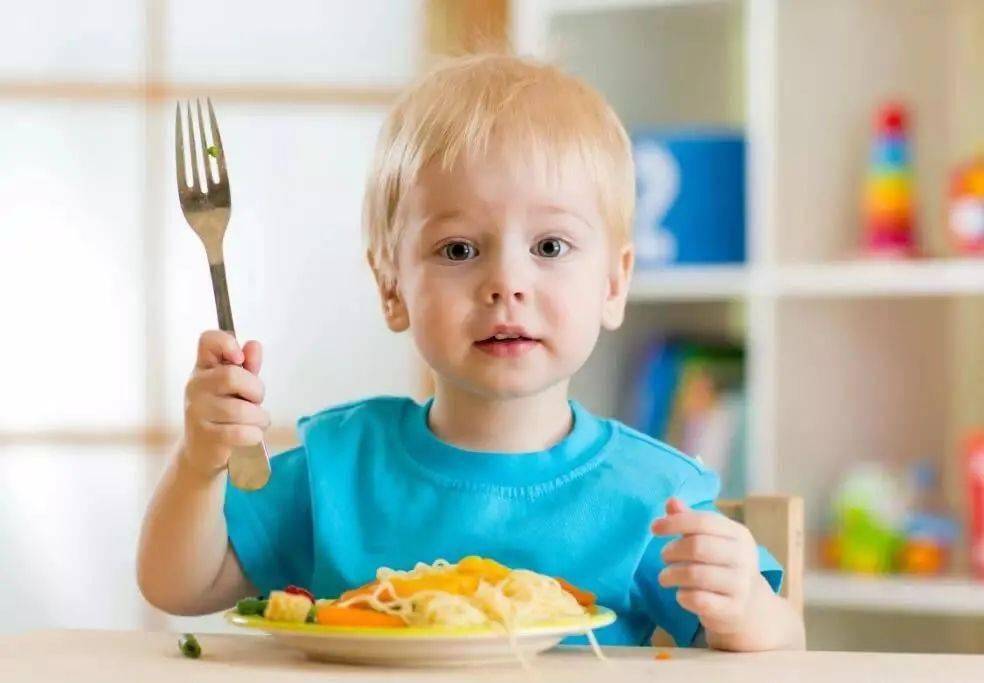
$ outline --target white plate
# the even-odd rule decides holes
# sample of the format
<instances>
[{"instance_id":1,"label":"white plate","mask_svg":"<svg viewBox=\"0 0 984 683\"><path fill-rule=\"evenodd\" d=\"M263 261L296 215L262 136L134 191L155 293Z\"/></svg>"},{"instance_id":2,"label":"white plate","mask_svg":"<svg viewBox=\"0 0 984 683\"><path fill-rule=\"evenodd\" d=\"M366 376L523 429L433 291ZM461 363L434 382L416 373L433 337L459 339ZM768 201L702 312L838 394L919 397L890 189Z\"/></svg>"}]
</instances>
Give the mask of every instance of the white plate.
<instances>
[{"instance_id":1,"label":"white plate","mask_svg":"<svg viewBox=\"0 0 984 683\"><path fill-rule=\"evenodd\" d=\"M597 607L595 613L584 617L560 619L519 628L515 634L515 650L506 633L488 627L448 628L428 628L418 627L398 628L332 627L315 624L275 622L256 616L241 616L233 610L226 613L226 620L237 626L265 631L285 645L303 652L313 659L321 661L390 666L469 666L508 662L519 663L517 652L524 657L529 657L555 646L566 636L579 634L614 623L616 614L607 608Z\"/></svg>"}]
</instances>

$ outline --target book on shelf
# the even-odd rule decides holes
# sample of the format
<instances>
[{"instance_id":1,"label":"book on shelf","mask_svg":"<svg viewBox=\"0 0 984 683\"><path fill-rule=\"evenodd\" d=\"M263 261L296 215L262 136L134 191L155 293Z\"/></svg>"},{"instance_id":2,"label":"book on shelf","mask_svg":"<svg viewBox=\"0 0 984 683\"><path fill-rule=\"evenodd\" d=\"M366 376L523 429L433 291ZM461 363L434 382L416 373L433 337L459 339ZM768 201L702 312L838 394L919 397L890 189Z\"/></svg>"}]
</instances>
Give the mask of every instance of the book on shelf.
<instances>
[{"instance_id":1,"label":"book on shelf","mask_svg":"<svg viewBox=\"0 0 984 683\"><path fill-rule=\"evenodd\" d=\"M630 393L624 412L625 421L635 428L671 445L691 457L698 458L720 476L722 484L721 498L744 497L746 486L745 448L746 418L746 396L744 384L744 352L739 346L712 341L687 339L659 339L650 344L634 369Z\"/></svg>"}]
</instances>

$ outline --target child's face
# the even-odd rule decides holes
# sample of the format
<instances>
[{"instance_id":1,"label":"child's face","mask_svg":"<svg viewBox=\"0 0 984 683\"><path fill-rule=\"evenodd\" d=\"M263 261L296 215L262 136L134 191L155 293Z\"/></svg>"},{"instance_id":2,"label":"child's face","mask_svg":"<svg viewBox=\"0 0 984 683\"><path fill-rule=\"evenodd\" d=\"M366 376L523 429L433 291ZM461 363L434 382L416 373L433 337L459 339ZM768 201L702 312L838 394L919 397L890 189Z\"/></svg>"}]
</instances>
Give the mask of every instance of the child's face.
<instances>
[{"instance_id":1,"label":"child's face","mask_svg":"<svg viewBox=\"0 0 984 683\"><path fill-rule=\"evenodd\" d=\"M598 205L597 192L583 169L571 167L560 178L546 179L532 169L505 163L493 153L483 158L464 157L449 173L436 164L427 165L401 202L399 218L405 226L397 251L395 291L383 297L389 325L394 330L410 329L421 355L442 381L469 392L493 399L531 396L568 379L582 366L592 351L602 326L612 329L621 324L632 263L631 246L615 247Z\"/></svg>"}]
</instances>

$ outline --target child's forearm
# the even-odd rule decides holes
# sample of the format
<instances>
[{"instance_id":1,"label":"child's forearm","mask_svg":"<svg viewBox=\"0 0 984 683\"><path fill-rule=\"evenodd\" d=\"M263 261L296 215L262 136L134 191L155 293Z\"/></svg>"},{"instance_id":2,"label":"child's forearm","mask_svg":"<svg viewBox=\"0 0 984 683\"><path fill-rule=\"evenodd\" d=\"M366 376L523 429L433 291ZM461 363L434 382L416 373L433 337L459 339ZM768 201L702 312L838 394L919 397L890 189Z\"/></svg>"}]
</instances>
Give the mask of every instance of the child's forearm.
<instances>
[{"instance_id":1,"label":"child's forearm","mask_svg":"<svg viewBox=\"0 0 984 683\"><path fill-rule=\"evenodd\" d=\"M156 489L144 519L138 551L138 581L141 591L147 600L164 611L175 614L201 614L215 611L227 606L249 591L249 586L229 546L223 510L226 474L223 470L215 474L207 474L198 470L188 461L183 443L171 460Z\"/></svg>"},{"instance_id":2,"label":"child's forearm","mask_svg":"<svg viewBox=\"0 0 984 683\"><path fill-rule=\"evenodd\" d=\"M805 648L805 631L802 617L788 601L774 594L765 579L759 576L754 589L755 594L749 606L747 618L741 627L730 633L725 634L708 631L706 635L708 645L715 649L734 651L757 651L786 649L800 650Z\"/></svg>"}]
</instances>

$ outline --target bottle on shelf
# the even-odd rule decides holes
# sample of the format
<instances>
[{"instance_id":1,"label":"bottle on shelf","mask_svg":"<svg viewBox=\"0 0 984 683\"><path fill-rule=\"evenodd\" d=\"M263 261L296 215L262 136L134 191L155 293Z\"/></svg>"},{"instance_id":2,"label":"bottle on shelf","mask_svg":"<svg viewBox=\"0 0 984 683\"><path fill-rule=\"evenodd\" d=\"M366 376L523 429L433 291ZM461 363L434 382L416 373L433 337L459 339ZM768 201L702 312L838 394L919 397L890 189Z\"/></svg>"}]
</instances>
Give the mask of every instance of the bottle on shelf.
<instances>
[{"instance_id":1,"label":"bottle on shelf","mask_svg":"<svg viewBox=\"0 0 984 683\"><path fill-rule=\"evenodd\" d=\"M971 564L972 572L977 579L984 581L984 428L968 436L966 443L966 472L968 491L969 533Z\"/></svg>"},{"instance_id":2,"label":"bottle on shelf","mask_svg":"<svg viewBox=\"0 0 984 683\"><path fill-rule=\"evenodd\" d=\"M943 497L939 482L938 468L931 460L925 459L912 464L909 469L909 497L904 529L904 540L898 556L898 570L907 574L932 575L941 574L949 568L952 549L958 534L958 527Z\"/></svg>"}]
</instances>

